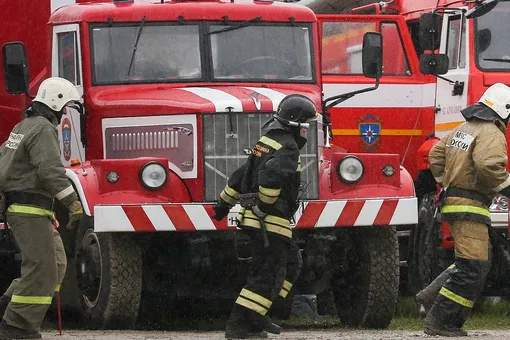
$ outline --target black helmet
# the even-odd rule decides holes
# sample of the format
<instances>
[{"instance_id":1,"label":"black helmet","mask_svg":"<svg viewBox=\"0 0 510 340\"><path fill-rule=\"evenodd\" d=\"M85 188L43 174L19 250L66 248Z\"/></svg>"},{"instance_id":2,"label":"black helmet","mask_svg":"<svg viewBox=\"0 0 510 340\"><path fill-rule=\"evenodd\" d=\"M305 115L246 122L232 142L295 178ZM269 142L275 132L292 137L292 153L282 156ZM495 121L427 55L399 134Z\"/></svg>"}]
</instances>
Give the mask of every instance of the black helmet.
<instances>
[{"instance_id":1,"label":"black helmet","mask_svg":"<svg viewBox=\"0 0 510 340\"><path fill-rule=\"evenodd\" d=\"M306 123L315 118L317 114L316 108L314 104L310 99L303 95L297 94L292 94L283 98L279 105L276 113L273 117L283 124L291 127L308 128L310 123Z\"/></svg>"}]
</instances>

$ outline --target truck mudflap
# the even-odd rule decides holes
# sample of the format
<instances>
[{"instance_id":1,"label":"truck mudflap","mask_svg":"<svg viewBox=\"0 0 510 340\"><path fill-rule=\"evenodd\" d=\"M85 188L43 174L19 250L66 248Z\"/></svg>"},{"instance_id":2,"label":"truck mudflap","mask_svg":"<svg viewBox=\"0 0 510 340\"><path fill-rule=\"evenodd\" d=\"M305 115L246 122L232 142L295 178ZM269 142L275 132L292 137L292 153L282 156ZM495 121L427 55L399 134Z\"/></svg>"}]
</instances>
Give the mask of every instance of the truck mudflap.
<instances>
[{"instance_id":1,"label":"truck mudflap","mask_svg":"<svg viewBox=\"0 0 510 340\"><path fill-rule=\"evenodd\" d=\"M227 218L221 221L217 221L211 218L213 204L141 204L139 205L96 205L94 209L94 231L99 232L139 232L233 230L236 225L236 218L240 208L239 204L232 208ZM304 201L294 216L293 228L300 229L335 227L402 225L416 224L418 220L417 198L413 197L393 198L319 201Z\"/></svg>"}]
</instances>

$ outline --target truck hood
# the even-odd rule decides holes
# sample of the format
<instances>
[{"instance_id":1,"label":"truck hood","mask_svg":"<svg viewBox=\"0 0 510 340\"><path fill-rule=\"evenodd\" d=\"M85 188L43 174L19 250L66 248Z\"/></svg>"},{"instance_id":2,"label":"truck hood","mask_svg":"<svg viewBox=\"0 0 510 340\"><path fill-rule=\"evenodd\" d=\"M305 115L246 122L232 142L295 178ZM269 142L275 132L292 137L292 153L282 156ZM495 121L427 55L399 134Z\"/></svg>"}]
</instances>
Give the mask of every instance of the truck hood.
<instances>
[{"instance_id":1,"label":"truck hood","mask_svg":"<svg viewBox=\"0 0 510 340\"><path fill-rule=\"evenodd\" d=\"M262 86L203 86L173 87L162 85L138 85L93 87L88 91L85 99L88 106L101 112L103 118L111 117L147 115L149 113L153 115L197 113L232 112L275 112L280 102L286 95L298 93L309 97L315 104L319 111L321 111L321 90L318 85L286 84L283 86L272 86L271 88Z\"/></svg>"}]
</instances>

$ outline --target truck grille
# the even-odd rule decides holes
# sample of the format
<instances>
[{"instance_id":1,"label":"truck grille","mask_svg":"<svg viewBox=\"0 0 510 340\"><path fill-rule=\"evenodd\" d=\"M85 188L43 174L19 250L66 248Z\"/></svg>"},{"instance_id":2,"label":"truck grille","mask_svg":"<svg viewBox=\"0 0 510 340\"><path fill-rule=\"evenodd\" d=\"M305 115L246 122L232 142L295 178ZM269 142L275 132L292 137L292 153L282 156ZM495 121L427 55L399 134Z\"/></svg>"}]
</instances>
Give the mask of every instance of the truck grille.
<instances>
[{"instance_id":1,"label":"truck grille","mask_svg":"<svg viewBox=\"0 0 510 340\"><path fill-rule=\"evenodd\" d=\"M136 151L160 149L168 149L178 148L179 140L177 131L160 131L158 132L116 133L111 135L111 143L112 151Z\"/></svg>"},{"instance_id":2,"label":"truck grille","mask_svg":"<svg viewBox=\"0 0 510 340\"><path fill-rule=\"evenodd\" d=\"M261 126L272 117L273 113L248 114L244 113L218 114L203 114L203 149L204 155L205 201L216 201L227 182L231 173L245 162L251 150L261 136ZM307 133L308 142L301 151L302 179L307 188L304 198L309 199L318 199L318 173L317 150L317 125L313 123Z\"/></svg>"},{"instance_id":3,"label":"truck grille","mask_svg":"<svg viewBox=\"0 0 510 340\"><path fill-rule=\"evenodd\" d=\"M193 137L194 129L192 123L184 123L180 124L168 124L144 126L135 126L109 127L105 129L105 159L122 159L142 157L160 157L169 159L170 168L182 177L186 177L195 167L194 154L194 146Z\"/></svg>"}]
</instances>

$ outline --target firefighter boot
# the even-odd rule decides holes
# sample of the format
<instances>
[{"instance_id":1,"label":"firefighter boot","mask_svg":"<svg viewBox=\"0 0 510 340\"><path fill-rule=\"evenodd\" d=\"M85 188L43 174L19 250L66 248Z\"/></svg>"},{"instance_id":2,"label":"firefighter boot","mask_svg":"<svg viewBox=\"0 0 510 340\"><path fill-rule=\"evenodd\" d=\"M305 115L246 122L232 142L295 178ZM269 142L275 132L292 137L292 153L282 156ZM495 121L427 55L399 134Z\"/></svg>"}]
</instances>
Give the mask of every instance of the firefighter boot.
<instances>
[{"instance_id":1,"label":"firefighter boot","mask_svg":"<svg viewBox=\"0 0 510 340\"><path fill-rule=\"evenodd\" d=\"M425 288L416 294L415 298L416 298L417 302L423 306L425 310L425 315L427 315L433 304L441 288L445 284L454 265L452 265L444 271Z\"/></svg>"},{"instance_id":2,"label":"firefighter boot","mask_svg":"<svg viewBox=\"0 0 510 340\"><path fill-rule=\"evenodd\" d=\"M12 326L8 325L6 321L2 320L0 324L0 340L4 340L25 339L41 339L42 337L39 332L32 332Z\"/></svg>"},{"instance_id":3,"label":"firefighter boot","mask_svg":"<svg viewBox=\"0 0 510 340\"><path fill-rule=\"evenodd\" d=\"M9 296L3 295L0 298L0 316L4 317L3 316L7 307L10 302L11 298Z\"/></svg>"},{"instance_id":4,"label":"firefighter boot","mask_svg":"<svg viewBox=\"0 0 510 340\"><path fill-rule=\"evenodd\" d=\"M255 312L252 312L245 308L235 303L226 325L225 338L233 340L236 339L258 339L267 338L267 333L261 329L260 324L260 315L257 316Z\"/></svg>"},{"instance_id":5,"label":"firefighter boot","mask_svg":"<svg viewBox=\"0 0 510 340\"><path fill-rule=\"evenodd\" d=\"M428 335L451 337L467 336L468 334L466 331L457 326L463 325L463 324L469 315L470 310L465 307L450 300L441 295L439 295L425 319L425 326L424 333Z\"/></svg>"},{"instance_id":6,"label":"firefighter boot","mask_svg":"<svg viewBox=\"0 0 510 340\"><path fill-rule=\"evenodd\" d=\"M425 320L425 333L431 335L454 336L466 336L468 333L461 329L468 318L477 296L481 290L480 287L485 282L486 276L490 268L491 261L481 260L467 259L456 257L455 262L455 267L451 270L449 278L439 293L434 303Z\"/></svg>"},{"instance_id":7,"label":"firefighter boot","mask_svg":"<svg viewBox=\"0 0 510 340\"><path fill-rule=\"evenodd\" d=\"M271 318L268 316L264 316L261 322L261 326L262 330L272 334L280 334L281 332L281 327L278 325L272 322Z\"/></svg>"}]
</instances>

